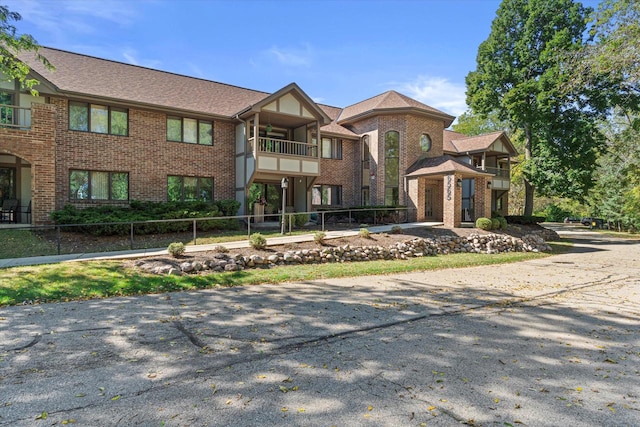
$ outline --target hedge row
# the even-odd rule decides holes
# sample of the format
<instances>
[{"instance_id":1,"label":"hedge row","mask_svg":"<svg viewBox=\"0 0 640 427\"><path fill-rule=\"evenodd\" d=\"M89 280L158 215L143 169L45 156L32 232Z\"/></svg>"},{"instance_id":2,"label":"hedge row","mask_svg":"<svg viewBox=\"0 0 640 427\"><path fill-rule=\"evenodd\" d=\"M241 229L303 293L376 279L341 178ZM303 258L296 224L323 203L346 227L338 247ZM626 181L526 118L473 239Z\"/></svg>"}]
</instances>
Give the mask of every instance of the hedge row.
<instances>
[{"instance_id":1,"label":"hedge row","mask_svg":"<svg viewBox=\"0 0 640 427\"><path fill-rule=\"evenodd\" d=\"M143 221L183 219L211 218L236 215L240 205L236 200L221 200L210 204L202 202L144 202L132 201L129 207L122 207L104 206L79 209L71 205L67 205L61 210L51 212L51 218L57 225L80 225L72 230L99 236L110 235L126 235L130 233L130 223ZM184 232L192 230L192 221L173 221L171 222L158 222L138 224L134 225L136 234L157 234L171 232ZM197 227L199 231L239 229L238 221L230 219L210 219L197 221Z\"/></svg>"}]
</instances>

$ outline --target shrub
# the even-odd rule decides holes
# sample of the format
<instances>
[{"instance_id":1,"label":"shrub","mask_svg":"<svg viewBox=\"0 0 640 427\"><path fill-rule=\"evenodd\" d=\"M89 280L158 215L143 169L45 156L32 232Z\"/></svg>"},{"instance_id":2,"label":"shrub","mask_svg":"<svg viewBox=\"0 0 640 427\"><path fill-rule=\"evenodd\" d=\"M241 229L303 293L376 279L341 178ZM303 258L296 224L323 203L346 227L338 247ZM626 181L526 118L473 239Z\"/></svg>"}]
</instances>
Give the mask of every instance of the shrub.
<instances>
[{"instance_id":1,"label":"shrub","mask_svg":"<svg viewBox=\"0 0 640 427\"><path fill-rule=\"evenodd\" d=\"M508 224L506 219L503 217L498 217L497 219L499 220L500 224L500 229L504 230L506 229Z\"/></svg>"},{"instance_id":2,"label":"shrub","mask_svg":"<svg viewBox=\"0 0 640 427\"><path fill-rule=\"evenodd\" d=\"M185 254L185 245L181 242L174 242L170 244L169 245L167 249L168 253L175 258L178 258Z\"/></svg>"},{"instance_id":3,"label":"shrub","mask_svg":"<svg viewBox=\"0 0 640 427\"><path fill-rule=\"evenodd\" d=\"M222 245L217 245L213 247L213 251L219 253L228 253L229 251L230 250L226 247Z\"/></svg>"},{"instance_id":4,"label":"shrub","mask_svg":"<svg viewBox=\"0 0 640 427\"><path fill-rule=\"evenodd\" d=\"M224 216L235 216L240 208L240 202L233 199L229 199L225 200L219 200L214 202L215 205L222 214Z\"/></svg>"},{"instance_id":5,"label":"shrub","mask_svg":"<svg viewBox=\"0 0 640 427\"><path fill-rule=\"evenodd\" d=\"M322 245L325 243L326 233L323 231L316 231L314 234L314 242L318 244Z\"/></svg>"},{"instance_id":6,"label":"shrub","mask_svg":"<svg viewBox=\"0 0 640 427\"><path fill-rule=\"evenodd\" d=\"M398 225L393 225L395 226L392 226L391 230L390 230L392 234L403 234L403 229L402 227Z\"/></svg>"},{"instance_id":7,"label":"shrub","mask_svg":"<svg viewBox=\"0 0 640 427\"><path fill-rule=\"evenodd\" d=\"M266 246L267 242L265 237L261 235L262 234L257 232L252 234L251 235L249 240L250 242L250 246L255 249L261 250L266 248Z\"/></svg>"},{"instance_id":8,"label":"shrub","mask_svg":"<svg viewBox=\"0 0 640 427\"><path fill-rule=\"evenodd\" d=\"M507 223L512 224L522 224L520 225L536 224L545 221L546 217L536 216L505 216Z\"/></svg>"},{"instance_id":9,"label":"shrub","mask_svg":"<svg viewBox=\"0 0 640 427\"><path fill-rule=\"evenodd\" d=\"M371 238L370 231L366 228L360 228L359 232L359 236L363 238Z\"/></svg>"},{"instance_id":10,"label":"shrub","mask_svg":"<svg viewBox=\"0 0 640 427\"><path fill-rule=\"evenodd\" d=\"M493 225L491 219L485 217L481 217L476 220L475 227L484 230L491 230Z\"/></svg>"},{"instance_id":11,"label":"shrub","mask_svg":"<svg viewBox=\"0 0 640 427\"><path fill-rule=\"evenodd\" d=\"M310 218L309 214L294 214L293 218L293 222L295 227L303 227L309 222L309 218Z\"/></svg>"},{"instance_id":12,"label":"shrub","mask_svg":"<svg viewBox=\"0 0 640 427\"><path fill-rule=\"evenodd\" d=\"M491 221L491 229L493 230L497 230L501 229L501 224L498 218L492 218Z\"/></svg>"}]
</instances>

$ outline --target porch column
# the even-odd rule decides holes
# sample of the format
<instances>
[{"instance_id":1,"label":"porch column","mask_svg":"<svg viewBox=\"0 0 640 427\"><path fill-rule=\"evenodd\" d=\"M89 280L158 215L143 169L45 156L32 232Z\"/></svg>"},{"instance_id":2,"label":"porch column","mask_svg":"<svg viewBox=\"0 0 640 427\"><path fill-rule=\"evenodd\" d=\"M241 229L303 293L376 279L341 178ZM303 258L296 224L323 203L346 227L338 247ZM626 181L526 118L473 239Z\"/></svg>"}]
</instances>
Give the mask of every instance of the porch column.
<instances>
[{"instance_id":1,"label":"porch column","mask_svg":"<svg viewBox=\"0 0 640 427\"><path fill-rule=\"evenodd\" d=\"M491 218L491 188L487 188L487 183L491 182L491 178L483 177L475 177L475 201L474 205L475 219L482 217Z\"/></svg>"},{"instance_id":2,"label":"porch column","mask_svg":"<svg viewBox=\"0 0 640 427\"><path fill-rule=\"evenodd\" d=\"M444 182L443 191L443 222L445 227L460 227L461 223L462 186L458 187L458 179L462 179L461 175L451 174L445 176L443 182Z\"/></svg>"}]
</instances>

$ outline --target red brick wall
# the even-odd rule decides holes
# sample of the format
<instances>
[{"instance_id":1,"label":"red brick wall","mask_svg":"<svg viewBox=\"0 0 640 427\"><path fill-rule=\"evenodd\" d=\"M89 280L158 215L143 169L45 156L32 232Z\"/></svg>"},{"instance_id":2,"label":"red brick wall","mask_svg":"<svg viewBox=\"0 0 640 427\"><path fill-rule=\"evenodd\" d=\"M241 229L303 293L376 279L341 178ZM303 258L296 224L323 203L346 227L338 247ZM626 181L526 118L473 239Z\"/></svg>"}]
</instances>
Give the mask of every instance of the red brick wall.
<instances>
[{"instance_id":1,"label":"red brick wall","mask_svg":"<svg viewBox=\"0 0 640 427\"><path fill-rule=\"evenodd\" d=\"M316 180L315 185L340 185L342 188L342 205L346 207L360 204L360 190L361 186L359 157L360 141L342 139L342 159L331 159L321 158L320 163L321 176Z\"/></svg>"},{"instance_id":2,"label":"red brick wall","mask_svg":"<svg viewBox=\"0 0 640 427\"><path fill-rule=\"evenodd\" d=\"M47 214L55 208L56 191L55 178L55 139L56 135L55 122L55 109L53 105L41 104L32 104L32 126L30 130L22 130L6 128L0 128L0 153L12 154L25 160L31 164L31 183L32 221L36 224L50 222Z\"/></svg>"},{"instance_id":3,"label":"red brick wall","mask_svg":"<svg viewBox=\"0 0 640 427\"><path fill-rule=\"evenodd\" d=\"M67 101L63 99L51 99L57 111L56 120L57 139L56 152L56 208L59 209L69 202L69 173L70 169L129 172L130 200L167 201L167 175L214 177L214 196L216 200L234 198L235 153L234 148L235 141L234 124L230 122L214 121L214 146L208 146L166 141L166 114L129 108L129 137L68 130L68 114ZM96 203L106 203L86 201L77 205L81 206Z\"/></svg>"}]
</instances>

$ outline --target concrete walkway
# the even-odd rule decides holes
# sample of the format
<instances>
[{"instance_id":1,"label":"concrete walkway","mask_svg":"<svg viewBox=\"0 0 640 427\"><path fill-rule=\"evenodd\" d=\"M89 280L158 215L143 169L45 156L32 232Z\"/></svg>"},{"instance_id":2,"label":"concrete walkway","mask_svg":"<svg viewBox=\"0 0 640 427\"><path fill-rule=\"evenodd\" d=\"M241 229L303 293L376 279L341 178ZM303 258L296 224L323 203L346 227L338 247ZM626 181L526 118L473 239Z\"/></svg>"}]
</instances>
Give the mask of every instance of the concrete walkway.
<instances>
[{"instance_id":1,"label":"concrete walkway","mask_svg":"<svg viewBox=\"0 0 640 427\"><path fill-rule=\"evenodd\" d=\"M62 262L96 260L119 259L127 259L151 256L168 255L166 248L155 248L153 249L144 249L96 253L85 253L18 258L4 259L0 260L0 268L45 264L50 264ZM237 249L249 247L249 240L245 239L240 241L221 243L186 246L186 253L212 250L217 246L224 246L230 249ZM402 228L430 227L442 225L442 222L417 222L367 227L373 233L389 232L396 225ZM278 245L290 243L313 241L314 237L313 233L298 235L286 235L279 237L272 237L267 239L267 245ZM359 234L359 228L345 230L331 231L326 231L326 238L329 239L355 235Z\"/></svg>"},{"instance_id":2,"label":"concrete walkway","mask_svg":"<svg viewBox=\"0 0 640 427\"><path fill-rule=\"evenodd\" d=\"M460 425L553 427L640 426L640 242L616 239L582 229L568 229L575 244L569 253L519 263L411 273L238 287L217 287L205 290L0 308L0 426L17 427L71 424L81 426L363 426L455 427Z\"/></svg>"}]
</instances>

